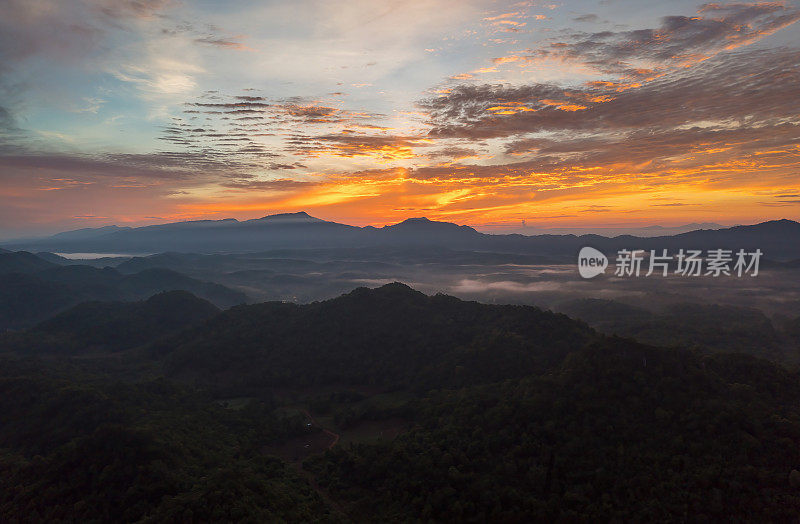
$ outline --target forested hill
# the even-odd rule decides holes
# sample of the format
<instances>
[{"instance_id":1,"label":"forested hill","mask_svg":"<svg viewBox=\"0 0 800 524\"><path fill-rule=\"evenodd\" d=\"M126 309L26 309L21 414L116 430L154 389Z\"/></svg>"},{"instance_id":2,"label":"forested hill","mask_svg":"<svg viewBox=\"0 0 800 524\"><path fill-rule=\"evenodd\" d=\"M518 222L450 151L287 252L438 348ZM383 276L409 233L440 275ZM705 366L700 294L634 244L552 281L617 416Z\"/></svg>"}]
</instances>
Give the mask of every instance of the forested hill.
<instances>
[{"instance_id":1,"label":"forested hill","mask_svg":"<svg viewBox=\"0 0 800 524\"><path fill-rule=\"evenodd\" d=\"M79 304L23 332L11 332L0 335L0 345L24 354L44 354L83 355L89 353L113 353L138 346L204 321L218 314L220 310L212 304L185 291L167 291L154 295L145 301L125 302L110 302L90 301Z\"/></svg>"},{"instance_id":2,"label":"forested hill","mask_svg":"<svg viewBox=\"0 0 800 524\"><path fill-rule=\"evenodd\" d=\"M59 265L27 252L0 253L0 332L6 329L25 329L71 307L87 301L125 301L142 300L162 291L184 290L194 294L223 308L246 302L248 298L245 294L216 283L199 280L169 269L151 268L124 274L110 267L99 268L80 264Z\"/></svg>"},{"instance_id":3,"label":"forested hill","mask_svg":"<svg viewBox=\"0 0 800 524\"><path fill-rule=\"evenodd\" d=\"M375 289L360 288L336 299L304 305L274 302L232 308L198 328L162 344L160 351L166 352L167 374L172 377L197 380L201 384L227 384L235 390L279 385L368 384L389 388L456 386L501 380L541 372L597 336L584 323L530 306L501 306L467 302L445 295L427 296L403 284L395 283Z\"/></svg>"}]
</instances>

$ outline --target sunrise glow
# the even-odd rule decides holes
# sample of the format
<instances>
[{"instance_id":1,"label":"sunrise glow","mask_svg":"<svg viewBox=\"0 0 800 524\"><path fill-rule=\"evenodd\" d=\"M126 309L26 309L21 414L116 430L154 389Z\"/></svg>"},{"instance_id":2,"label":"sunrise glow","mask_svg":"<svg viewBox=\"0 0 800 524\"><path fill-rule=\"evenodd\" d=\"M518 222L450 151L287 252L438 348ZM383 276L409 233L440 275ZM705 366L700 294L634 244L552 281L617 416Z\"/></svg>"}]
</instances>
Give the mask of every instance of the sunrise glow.
<instances>
[{"instance_id":1,"label":"sunrise glow","mask_svg":"<svg viewBox=\"0 0 800 524\"><path fill-rule=\"evenodd\" d=\"M469 225L488 231L522 222L537 226L675 225L696 221L736 224L797 217L800 206L800 50L797 37L800 8L789 2L700 5L688 2L371 2L223 3L159 0L128 2L89 0L75 3L11 0L0 18L0 179L0 232L4 237L110 224L138 225L190 219L249 218L300 209L328 220L376 227L419 215Z\"/></svg>"}]
</instances>

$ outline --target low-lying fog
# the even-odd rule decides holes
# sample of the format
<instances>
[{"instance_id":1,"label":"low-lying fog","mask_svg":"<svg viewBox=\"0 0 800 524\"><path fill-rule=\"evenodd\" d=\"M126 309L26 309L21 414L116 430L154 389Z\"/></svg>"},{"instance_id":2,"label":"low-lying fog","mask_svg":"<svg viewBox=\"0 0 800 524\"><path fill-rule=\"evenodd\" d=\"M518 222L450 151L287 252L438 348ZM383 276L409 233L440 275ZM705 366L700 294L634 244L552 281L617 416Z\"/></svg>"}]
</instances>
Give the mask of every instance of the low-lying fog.
<instances>
[{"instance_id":1,"label":"low-lying fog","mask_svg":"<svg viewBox=\"0 0 800 524\"><path fill-rule=\"evenodd\" d=\"M212 281L243 291L255 302L273 300L307 302L334 297L359 286L375 287L389 282L400 281L428 294L440 292L484 302L529 304L557 310L565 303L584 298L608 299L654 311L685 302L759 308L769 315L784 314L800 308L800 269L762 262L758 275L706 277L663 276L615 277L613 264L603 274L588 280L578 274L576 262L535 256L441 250L335 250L284 250L253 254L225 254L215 255L167 254L128 258L81 259L80 263L112 266L123 272L131 272L152 267L166 267L194 277Z\"/></svg>"}]
</instances>

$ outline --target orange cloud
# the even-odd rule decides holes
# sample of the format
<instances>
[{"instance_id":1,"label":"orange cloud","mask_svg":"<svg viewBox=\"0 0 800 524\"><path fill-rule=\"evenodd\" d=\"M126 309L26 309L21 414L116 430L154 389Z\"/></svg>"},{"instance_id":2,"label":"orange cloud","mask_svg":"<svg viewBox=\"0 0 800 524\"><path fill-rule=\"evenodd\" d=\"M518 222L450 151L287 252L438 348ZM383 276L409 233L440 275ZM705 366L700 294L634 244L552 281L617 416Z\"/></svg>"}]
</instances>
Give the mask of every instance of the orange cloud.
<instances>
[{"instance_id":1,"label":"orange cloud","mask_svg":"<svg viewBox=\"0 0 800 524\"><path fill-rule=\"evenodd\" d=\"M561 101L555 100L543 99L539 102L547 106L553 106L560 110L572 112L586 109L587 107L582 105Z\"/></svg>"}]
</instances>

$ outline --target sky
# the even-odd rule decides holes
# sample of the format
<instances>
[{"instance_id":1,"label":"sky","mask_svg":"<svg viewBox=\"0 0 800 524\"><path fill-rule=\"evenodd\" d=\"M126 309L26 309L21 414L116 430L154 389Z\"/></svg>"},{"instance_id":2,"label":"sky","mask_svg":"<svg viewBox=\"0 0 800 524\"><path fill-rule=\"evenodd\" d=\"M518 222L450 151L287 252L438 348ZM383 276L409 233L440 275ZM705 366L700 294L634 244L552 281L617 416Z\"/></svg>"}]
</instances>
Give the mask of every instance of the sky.
<instances>
[{"instance_id":1,"label":"sky","mask_svg":"<svg viewBox=\"0 0 800 524\"><path fill-rule=\"evenodd\" d=\"M421 216L497 231L513 228L674 226L691 222L734 224L800 216L800 4L793 2L716 3L634 0L511 2L467 0L370 1L0 0L0 238L114 224L131 226L194 219L253 218L275 213L305 211L315 216L350 224L379 226Z\"/></svg>"}]
</instances>

